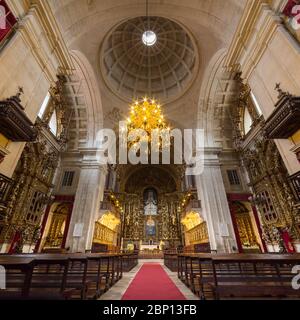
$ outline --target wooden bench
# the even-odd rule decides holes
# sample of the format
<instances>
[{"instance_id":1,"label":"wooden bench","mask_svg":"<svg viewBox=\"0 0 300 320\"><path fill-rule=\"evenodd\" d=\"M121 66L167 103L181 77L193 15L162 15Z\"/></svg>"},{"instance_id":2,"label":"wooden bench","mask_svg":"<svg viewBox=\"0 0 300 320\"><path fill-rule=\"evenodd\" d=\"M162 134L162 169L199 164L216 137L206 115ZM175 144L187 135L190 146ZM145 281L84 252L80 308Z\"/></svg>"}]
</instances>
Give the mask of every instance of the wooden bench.
<instances>
[{"instance_id":1,"label":"wooden bench","mask_svg":"<svg viewBox=\"0 0 300 320\"><path fill-rule=\"evenodd\" d=\"M5 267L6 271L7 289L0 292L0 299L37 299L41 300L50 299L66 299L70 298L73 288L67 291L66 284L69 262L68 258L62 257L57 258L27 257L22 256L18 257L6 257L0 257L0 263Z\"/></svg>"},{"instance_id":2,"label":"wooden bench","mask_svg":"<svg viewBox=\"0 0 300 320\"><path fill-rule=\"evenodd\" d=\"M55 272L60 273L61 268L67 268L65 278L61 275L59 275L63 278L57 277L57 286L59 286L59 283L65 281L65 287L66 293L68 290L68 298L77 299L85 299L85 295L87 283L86 284L87 261L86 256L78 254L54 254L34 254L12 255L5 256L9 259L14 257L18 258L32 259L34 264L36 265L33 271L34 276L36 271L40 271L40 279L42 275L43 276L50 279L55 277Z\"/></svg>"},{"instance_id":3,"label":"wooden bench","mask_svg":"<svg viewBox=\"0 0 300 320\"><path fill-rule=\"evenodd\" d=\"M203 296L204 284L203 279L204 281L204 275L206 276L207 269L206 264L211 265L211 254L192 253L192 254L183 253L178 255L178 276L191 290L193 292L201 297Z\"/></svg>"},{"instance_id":4,"label":"wooden bench","mask_svg":"<svg viewBox=\"0 0 300 320\"><path fill-rule=\"evenodd\" d=\"M126 272L128 272L132 270L136 265L137 267L138 261L138 254L136 253L122 253L122 270Z\"/></svg>"},{"instance_id":5,"label":"wooden bench","mask_svg":"<svg viewBox=\"0 0 300 320\"><path fill-rule=\"evenodd\" d=\"M137 264L137 256L132 254L122 254L118 253L102 254L83 254L79 253L75 254L44 254L0 255L0 265L4 266L7 272L7 290L0 290L0 298L33 299L96 299L122 278L123 272L123 259L125 255L130 262L130 266Z\"/></svg>"},{"instance_id":6,"label":"wooden bench","mask_svg":"<svg viewBox=\"0 0 300 320\"><path fill-rule=\"evenodd\" d=\"M7 299L24 299L28 297L29 293L31 278L33 267L33 259L29 258L20 257L18 258L14 257L9 259L6 257L0 256L0 264L5 268L6 272L6 290L0 290L0 300Z\"/></svg>"},{"instance_id":7,"label":"wooden bench","mask_svg":"<svg viewBox=\"0 0 300 320\"><path fill-rule=\"evenodd\" d=\"M172 272L177 272L178 268L178 257L177 253L172 253L164 252L164 265L169 268Z\"/></svg>"},{"instance_id":8,"label":"wooden bench","mask_svg":"<svg viewBox=\"0 0 300 320\"><path fill-rule=\"evenodd\" d=\"M212 257L212 262L214 277L214 282L212 288L216 299L237 298L265 298L269 299L274 298L300 298L300 292L292 288L292 278L296 275L292 274L292 266L300 264L300 256L296 254L292 255L262 254L247 254L245 255L237 254L231 255L219 255Z\"/></svg>"},{"instance_id":9,"label":"wooden bench","mask_svg":"<svg viewBox=\"0 0 300 320\"><path fill-rule=\"evenodd\" d=\"M291 283L292 279L295 275L291 272L293 265L300 265L300 254L295 254L291 255L271 254L180 254L178 257L178 277L195 293L202 299L265 298L300 298L300 292L293 289Z\"/></svg>"}]
</instances>

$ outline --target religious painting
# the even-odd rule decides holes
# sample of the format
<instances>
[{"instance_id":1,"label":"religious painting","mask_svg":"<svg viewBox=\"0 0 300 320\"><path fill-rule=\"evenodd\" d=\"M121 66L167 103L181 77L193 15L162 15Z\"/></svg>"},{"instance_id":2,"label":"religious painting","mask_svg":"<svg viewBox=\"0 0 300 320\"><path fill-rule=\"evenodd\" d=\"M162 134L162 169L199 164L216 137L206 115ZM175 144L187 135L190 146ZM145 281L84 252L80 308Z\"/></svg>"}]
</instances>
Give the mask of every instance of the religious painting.
<instances>
[{"instance_id":1,"label":"religious painting","mask_svg":"<svg viewBox=\"0 0 300 320\"><path fill-rule=\"evenodd\" d=\"M156 234L156 226L155 222L151 216L147 219L146 224L146 235L149 236L155 236Z\"/></svg>"},{"instance_id":2,"label":"religious painting","mask_svg":"<svg viewBox=\"0 0 300 320\"><path fill-rule=\"evenodd\" d=\"M157 215L157 193L155 189L151 188L144 190L144 214L147 215Z\"/></svg>"}]
</instances>

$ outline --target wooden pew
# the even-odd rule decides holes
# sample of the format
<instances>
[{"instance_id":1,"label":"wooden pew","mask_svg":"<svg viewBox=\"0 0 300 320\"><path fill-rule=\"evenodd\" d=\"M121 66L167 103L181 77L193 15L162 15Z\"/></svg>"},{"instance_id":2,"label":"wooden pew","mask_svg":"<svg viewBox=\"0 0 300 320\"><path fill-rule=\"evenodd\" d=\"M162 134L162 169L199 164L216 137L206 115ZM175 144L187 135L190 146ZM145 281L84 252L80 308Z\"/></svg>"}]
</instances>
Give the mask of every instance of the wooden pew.
<instances>
[{"instance_id":1,"label":"wooden pew","mask_svg":"<svg viewBox=\"0 0 300 320\"><path fill-rule=\"evenodd\" d=\"M203 298L204 296L204 283L207 282L207 268L212 269L211 264L211 254L193 253L187 254L189 253L183 253L178 255L178 276L191 290L193 292ZM211 275L214 274L210 271Z\"/></svg>"},{"instance_id":2,"label":"wooden pew","mask_svg":"<svg viewBox=\"0 0 300 320\"><path fill-rule=\"evenodd\" d=\"M59 258L55 257L49 257L45 258L41 257L10 256L0 257L0 262L5 268L7 272L6 276L7 280L7 290L1 291L0 296L1 299L37 299L41 300L48 299L66 299L70 297L71 291L66 289L66 281L67 277L69 260L67 258L60 256Z\"/></svg>"},{"instance_id":3,"label":"wooden pew","mask_svg":"<svg viewBox=\"0 0 300 320\"><path fill-rule=\"evenodd\" d=\"M68 275L69 267L70 260L66 256L60 255L61 256L45 257L35 257L33 261L33 266L29 291L28 299L49 300L59 300L70 299L75 288L73 287L67 288Z\"/></svg>"},{"instance_id":4,"label":"wooden pew","mask_svg":"<svg viewBox=\"0 0 300 320\"><path fill-rule=\"evenodd\" d=\"M87 260L85 255L77 254L59 254L57 253L53 254L45 253L40 254L32 254L10 255L6 255L9 259L15 257L20 257L33 259L35 267L33 271L34 276L37 270L41 272L40 279L42 275L45 278L55 278L55 273L57 270L56 282L57 282L56 286L59 287L64 281L65 291L69 293L66 297L69 299L85 299L86 292L87 288L86 276L87 270ZM67 269L65 275L60 274L62 268ZM52 280L52 284L54 287L54 280ZM40 271L43 270L43 273Z\"/></svg>"},{"instance_id":5,"label":"wooden pew","mask_svg":"<svg viewBox=\"0 0 300 320\"><path fill-rule=\"evenodd\" d=\"M120 259L120 254L105 254L89 253L85 255L87 261L87 265L86 280L87 288L85 296L88 299L97 299L121 278Z\"/></svg>"},{"instance_id":6,"label":"wooden pew","mask_svg":"<svg viewBox=\"0 0 300 320\"><path fill-rule=\"evenodd\" d=\"M291 273L292 267L300 264L300 254L289 255L273 254L180 254L178 257L178 277L195 293L202 299L245 298L300 298L300 292L292 289L291 280L295 275Z\"/></svg>"},{"instance_id":7,"label":"wooden pew","mask_svg":"<svg viewBox=\"0 0 300 320\"><path fill-rule=\"evenodd\" d=\"M0 264L5 268L6 272L6 290L0 290L0 300L7 299L24 299L28 297L29 293L31 279L33 267L33 258L17 257L8 258L5 256L0 256Z\"/></svg>"},{"instance_id":8,"label":"wooden pew","mask_svg":"<svg viewBox=\"0 0 300 320\"><path fill-rule=\"evenodd\" d=\"M126 272L128 272L132 270L136 265L137 267L138 261L138 254L133 252L128 252L130 253L122 253L122 270Z\"/></svg>"},{"instance_id":9,"label":"wooden pew","mask_svg":"<svg viewBox=\"0 0 300 320\"><path fill-rule=\"evenodd\" d=\"M174 253L164 252L164 265L169 268L172 272L177 272L178 268L178 257L177 253Z\"/></svg>"},{"instance_id":10,"label":"wooden pew","mask_svg":"<svg viewBox=\"0 0 300 320\"><path fill-rule=\"evenodd\" d=\"M270 254L234 254L230 255L217 255L212 257L212 261L214 276L214 282L212 288L216 299L231 298L296 298L300 299L300 292L292 288L292 279L295 275L291 272L294 265L300 265L300 255L296 254L292 255Z\"/></svg>"},{"instance_id":11,"label":"wooden pew","mask_svg":"<svg viewBox=\"0 0 300 320\"><path fill-rule=\"evenodd\" d=\"M7 269L8 275L8 290L1 292L2 296L12 296L23 299L37 298L42 299L93 299L97 298L106 291L120 279L122 278L123 270L122 266L123 254L79 254L33 254L11 255L0 255L0 263Z\"/></svg>"}]
</instances>

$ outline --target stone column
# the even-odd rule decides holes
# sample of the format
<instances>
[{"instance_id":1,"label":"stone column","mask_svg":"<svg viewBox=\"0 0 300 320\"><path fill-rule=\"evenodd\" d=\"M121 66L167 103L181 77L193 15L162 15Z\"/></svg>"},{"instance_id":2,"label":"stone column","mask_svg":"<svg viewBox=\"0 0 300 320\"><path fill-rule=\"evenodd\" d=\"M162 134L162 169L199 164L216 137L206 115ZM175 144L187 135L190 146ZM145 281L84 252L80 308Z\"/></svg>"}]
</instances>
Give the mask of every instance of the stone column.
<instances>
[{"instance_id":1,"label":"stone column","mask_svg":"<svg viewBox=\"0 0 300 320\"><path fill-rule=\"evenodd\" d=\"M196 177L198 196L201 200L202 208L202 214L204 219L207 223L211 249L220 252L234 252L233 247L237 248L236 240L230 213L222 175L218 157L217 150L212 150L208 152L205 152L204 169L203 173Z\"/></svg>"},{"instance_id":2,"label":"stone column","mask_svg":"<svg viewBox=\"0 0 300 320\"><path fill-rule=\"evenodd\" d=\"M107 171L106 166L98 164L87 164L81 166L81 170L77 189L74 204L67 240L66 247L70 247L70 252L84 252L91 249L93 237L95 221L99 218L100 208L100 202L103 198L103 195L105 183L105 179ZM73 234L76 229L77 231L77 235Z\"/></svg>"}]
</instances>

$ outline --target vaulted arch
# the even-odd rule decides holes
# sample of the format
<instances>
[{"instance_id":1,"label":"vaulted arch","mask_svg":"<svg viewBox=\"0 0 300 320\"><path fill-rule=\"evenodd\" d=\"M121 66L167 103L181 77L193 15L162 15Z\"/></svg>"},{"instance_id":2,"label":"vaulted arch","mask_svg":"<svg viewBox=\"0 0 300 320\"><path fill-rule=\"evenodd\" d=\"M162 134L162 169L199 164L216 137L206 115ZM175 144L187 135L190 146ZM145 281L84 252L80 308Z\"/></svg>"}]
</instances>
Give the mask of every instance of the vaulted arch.
<instances>
[{"instance_id":1,"label":"vaulted arch","mask_svg":"<svg viewBox=\"0 0 300 320\"><path fill-rule=\"evenodd\" d=\"M88 148L95 147L97 133L103 126L103 116L101 96L93 69L84 54L79 51L73 50L71 54L75 69L72 75L68 76L65 85L65 92L69 106L72 110L72 114L68 130L69 134L69 150L75 150L79 148Z\"/></svg>"}]
</instances>

